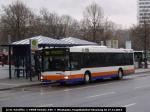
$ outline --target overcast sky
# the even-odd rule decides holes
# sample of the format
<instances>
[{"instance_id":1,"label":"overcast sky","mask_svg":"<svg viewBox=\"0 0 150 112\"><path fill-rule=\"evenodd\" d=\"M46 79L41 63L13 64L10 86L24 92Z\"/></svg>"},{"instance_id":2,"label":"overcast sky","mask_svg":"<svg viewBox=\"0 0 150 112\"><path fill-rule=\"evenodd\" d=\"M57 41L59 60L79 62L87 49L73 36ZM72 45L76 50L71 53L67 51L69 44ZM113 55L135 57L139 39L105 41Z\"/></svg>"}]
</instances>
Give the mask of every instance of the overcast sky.
<instances>
[{"instance_id":1,"label":"overcast sky","mask_svg":"<svg viewBox=\"0 0 150 112\"><path fill-rule=\"evenodd\" d=\"M78 20L81 20L83 16L83 11L85 8L87 6L93 2L94 1L102 7L104 12L104 16L110 18L108 19L116 23L121 25L125 28L132 26L132 25L137 23L137 0L18 0L23 2L34 11L37 13L42 8L46 8L51 12L55 12L59 14L60 15L65 14L69 15ZM5 6L9 4L10 4L16 0L0 0L0 6L4 5Z\"/></svg>"}]
</instances>

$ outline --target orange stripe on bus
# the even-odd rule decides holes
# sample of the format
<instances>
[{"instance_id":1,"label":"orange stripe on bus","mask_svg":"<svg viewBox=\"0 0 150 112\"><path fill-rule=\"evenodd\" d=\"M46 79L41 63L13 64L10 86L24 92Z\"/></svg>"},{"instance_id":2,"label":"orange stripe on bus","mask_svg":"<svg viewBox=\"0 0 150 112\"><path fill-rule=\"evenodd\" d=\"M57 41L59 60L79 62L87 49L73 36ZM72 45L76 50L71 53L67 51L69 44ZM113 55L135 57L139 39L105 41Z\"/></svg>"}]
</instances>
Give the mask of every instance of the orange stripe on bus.
<instances>
[{"instance_id":1,"label":"orange stripe on bus","mask_svg":"<svg viewBox=\"0 0 150 112\"><path fill-rule=\"evenodd\" d=\"M45 75L44 77L43 75L43 80L59 80L64 79L64 76L62 75Z\"/></svg>"},{"instance_id":2,"label":"orange stripe on bus","mask_svg":"<svg viewBox=\"0 0 150 112\"><path fill-rule=\"evenodd\" d=\"M45 80L64 80L65 75L54 75L50 74L52 75L44 75L43 78ZM111 75L117 75L118 73L118 71L110 71L108 72L99 72L90 74L92 75L92 77L104 76ZM84 78L84 74L72 74L68 76L68 79L75 79L80 78ZM124 74L130 74L135 72L135 70L133 69L129 69L127 70L123 70Z\"/></svg>"},{"instance_id":3,"label":"orange stripe on bus","mask_svg":"<svg viewBox=\"0 0 150 112\"><path fill-rule=\"evenodd\" d=\"M104 72L92 73L92 77L103 76L111 75L116 74L118 74L118 71L110 71L108 72Z\"/></svg>"},{"instance_id":4,"label":"orange stripe on bus","mask_svg":"<svg viewBox=\"0 0 150 112\"><path fill-rule=\"evenodd\" d=\"M43 78L43 80L63 80L65 76L66 75L44 75ZM76 74L72 75L69 75L68 78L70 79L83 78L84 78L84 75L82 74Z\"/></svg>"},{"instance_id":5,"label":"orange stripe on bus","mask_svg":"<svg viewBox=\"0 0 150 112\"><path fill-rule=\"evenodd\" d=\"M82 74L73 74L68 76L70 80L71 79L82 78L84 78L84 75Z\"/></svg>"}]
</instances>

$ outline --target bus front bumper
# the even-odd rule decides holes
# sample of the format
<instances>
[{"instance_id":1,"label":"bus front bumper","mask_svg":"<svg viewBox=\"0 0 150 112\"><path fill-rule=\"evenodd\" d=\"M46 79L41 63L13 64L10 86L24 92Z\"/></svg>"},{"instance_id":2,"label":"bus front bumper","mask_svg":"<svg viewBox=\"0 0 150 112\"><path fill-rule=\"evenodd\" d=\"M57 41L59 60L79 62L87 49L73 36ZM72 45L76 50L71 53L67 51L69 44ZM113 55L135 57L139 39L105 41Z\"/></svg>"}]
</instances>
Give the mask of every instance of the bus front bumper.
<instances>
[{"instance_id":1,"label":"bus front bumper","mask_svg":"<svg viewBox=\"0 0 150 112\"><path fill-rule=\"evenodd\" d=\"M54 78L48 78L46 79L45 77L41 76L41 81L43 84L50 83L74 83L75 82L84 81L84 79L82 78L78 78L70 79L69 76L64 76L63 78L61 77L54 80Z\"/></svg>"}]
</instances>

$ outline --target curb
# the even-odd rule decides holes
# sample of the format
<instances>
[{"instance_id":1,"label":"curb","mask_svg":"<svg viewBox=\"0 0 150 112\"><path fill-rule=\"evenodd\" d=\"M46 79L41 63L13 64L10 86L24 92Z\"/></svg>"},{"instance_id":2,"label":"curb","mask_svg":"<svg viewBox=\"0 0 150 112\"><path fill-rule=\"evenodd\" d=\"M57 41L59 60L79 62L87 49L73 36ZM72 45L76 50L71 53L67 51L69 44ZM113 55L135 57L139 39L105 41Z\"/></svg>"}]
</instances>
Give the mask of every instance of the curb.
<instances>
[{"instance_id":1,"label":"curb","mask_svg":"<svg viewBox=\"0 0 150 112\"><path fill-rule=\"evenodd\" d=\"M150 69L149 71L145 71L139 72L135 73L137 72L133 73L136 74L146 73L150 72Z\"/></svg>"},{"instance_id":2,"label":"curb","mask_svg":"<svg viewBox=\"0 0 150 112\"><path fill-rule=\"evenodd\" d=\"M34 86L41 85L41 82L37 82L39 83L31 84L21 85L12 87L0 88L0 91L10 90L16 88L27 87Z\"/></svg>"}]
</instances>

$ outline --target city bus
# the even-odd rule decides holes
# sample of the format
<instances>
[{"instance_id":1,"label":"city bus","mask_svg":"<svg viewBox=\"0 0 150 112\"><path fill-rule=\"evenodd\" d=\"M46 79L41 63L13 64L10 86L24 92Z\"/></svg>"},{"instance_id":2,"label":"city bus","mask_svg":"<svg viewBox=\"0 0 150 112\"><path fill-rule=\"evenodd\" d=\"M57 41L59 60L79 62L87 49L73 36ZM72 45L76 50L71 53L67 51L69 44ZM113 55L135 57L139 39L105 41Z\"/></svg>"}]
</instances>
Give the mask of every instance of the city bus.
<instances>
[{"instance_id":1,"label":"city bus","mask_svg":"<svg viewBox=\"0 0 150 112\"><path fill-rule=\"evenodd\" d=\"M53 82L58 82L61 84L67 83L82 82L88 83L95 80L100 79L107 79L109 78L122 79L124 75L133 74L135 70L134 67L134 55L133 50L129 49L122 49L108 48L104 46L72 46L74 47L60 48L55 48L43 49L42 52L43 61L42 64L42 68L41 79L42 83Z\"/></svg>"},{"instance_id":2,"label":"city bus","mask_svg":"<svg viewBox=\"0 0 150 112\"><path fill-rule=\"evenodd\" d=\"M134 53L134 62L135 68L142 68L143 66L143 64L142 64L144 61L144 51L133 51Z\"/></svg>"}]
</instances>

